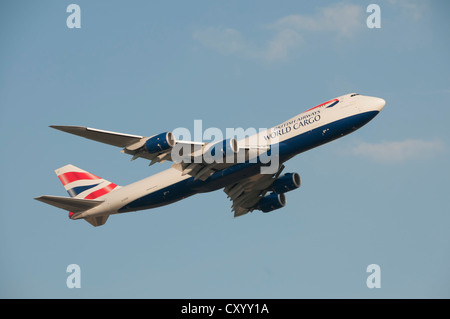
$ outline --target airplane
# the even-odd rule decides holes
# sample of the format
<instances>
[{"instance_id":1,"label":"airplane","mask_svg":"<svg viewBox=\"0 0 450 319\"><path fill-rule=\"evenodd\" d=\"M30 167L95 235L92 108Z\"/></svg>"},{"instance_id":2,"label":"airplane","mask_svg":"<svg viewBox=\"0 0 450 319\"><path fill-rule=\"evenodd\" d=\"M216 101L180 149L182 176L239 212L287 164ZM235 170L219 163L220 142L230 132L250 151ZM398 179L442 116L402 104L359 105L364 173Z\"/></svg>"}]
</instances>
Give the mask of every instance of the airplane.
<instances>
[{"instance_id":1,"label":"airplane","mask_svg":"<svg viewBox=\"0 0 450 319\"><path fill-rule=\"evenodd\" d=\"M114 132L79 126L49 126L55 129L96 141L122 148L122 152L132 156L132 160L142 158L149 160L151 165L166 161L172 161L173 165L168 169L123 187L106 180L70 164L55 170L56 174L71 197L51 196L45 195L34 198L39 201L69 211L69 219L74 220L84 219L95 227L105 224L110 215L154 208L170 204L199 193L203 193L223 189L232 202L232 209L236 217L258 210L267 213L284 207L286 203L285 193L300 187L301 181L299 173L287 173L281 176L286 161L301 153L329 142L353 132L371 121L385 106L385 99L350 93L322 103L274 127L241 139L231 138L209 143L177 140L172 132L165 132L148 137ZM278 164L268 173L262 173L268 162L262 159L271 155L270 161ZM228 161L215 161L207 160L207 154L224 159ZM240 160L236 159L241 153Z\"/></svg>"}]
</instances>

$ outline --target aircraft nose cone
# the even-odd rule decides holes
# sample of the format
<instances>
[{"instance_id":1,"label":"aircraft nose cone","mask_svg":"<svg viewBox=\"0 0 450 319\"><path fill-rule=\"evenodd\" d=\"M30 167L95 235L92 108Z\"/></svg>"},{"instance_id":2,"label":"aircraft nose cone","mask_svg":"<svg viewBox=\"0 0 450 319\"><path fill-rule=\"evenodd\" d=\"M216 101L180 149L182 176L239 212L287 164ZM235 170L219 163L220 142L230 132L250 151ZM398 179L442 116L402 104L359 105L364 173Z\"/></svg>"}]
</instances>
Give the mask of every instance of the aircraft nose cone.
<instances>
[{"instance_id":1,"label":"aircraft nose cone","mask_svg":"<svg viewBox=\"0 0 450 319\"><path fill-rule=\"evenodd\" d=\"M377 108L380 112L382 110L386 103L384 99L380 98L377 98L376 105L377 103Z\"/></svg>"},{"instance_id":2,"label":"aircraft nose cone","mask_svg":"<svg viewBox=\"0 0 450 319\"><path fill-rule=\"evenodd\" d=\"M367 107L371 110L377 111L379 112L382 110L386 103L384 99L376 97L370 97L367 102Z\"/></svg>"}]
</instances>

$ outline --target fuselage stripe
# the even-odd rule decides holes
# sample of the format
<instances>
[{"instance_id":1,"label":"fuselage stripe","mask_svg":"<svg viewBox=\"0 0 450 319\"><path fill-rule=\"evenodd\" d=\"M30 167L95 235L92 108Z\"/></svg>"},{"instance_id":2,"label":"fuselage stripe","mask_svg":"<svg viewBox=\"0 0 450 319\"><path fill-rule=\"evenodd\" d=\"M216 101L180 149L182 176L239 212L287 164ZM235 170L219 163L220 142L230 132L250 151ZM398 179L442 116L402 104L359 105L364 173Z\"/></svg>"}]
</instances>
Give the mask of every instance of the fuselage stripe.
<instances>
[{"instance_id":1,"label":"fuselage stripe","mask_svg":"<svg viewBox=\"0 0 450 319\"><path fill-rule=\"evenodd\" d=\"M333 106L338 102L340 101L337 99L333 99L318 105L304 112L305 113L317 108L321 107L329 103L334 102L336 102L333 105Z\"/></svg>"}]
</instances>

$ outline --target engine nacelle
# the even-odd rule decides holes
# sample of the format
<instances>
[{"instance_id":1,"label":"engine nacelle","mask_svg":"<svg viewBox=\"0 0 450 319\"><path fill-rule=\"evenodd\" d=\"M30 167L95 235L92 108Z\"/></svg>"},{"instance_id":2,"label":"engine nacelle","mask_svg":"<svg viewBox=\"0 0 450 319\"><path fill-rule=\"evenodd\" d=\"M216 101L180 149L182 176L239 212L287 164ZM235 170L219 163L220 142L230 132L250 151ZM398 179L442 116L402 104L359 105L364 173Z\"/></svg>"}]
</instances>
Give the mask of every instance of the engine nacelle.
<instances>
[{"instance_id":1,"label":"engine nacelle","mask_svg":"<svg viewBox=\"0 0 450 319\"><path fill-rule=\"evenodd\" d=\"M170 132L165 132L154 136L150 138L146 141L144 146L145 150L149 152L150 153L157 153L172 148L175 144L175 138L174 138L172 133Z\"/></svg>"},{"instance_id":2,"label":"engine nacelle","mask_svg":"<svg viewBox=\"0 0 450 319\"><path fill-rule=\"evenodd\" d=\"M301 184L301 180L299 174L297 173L286 173L286 174L276 179L272 185L273 190L277 193L283 193L299 188Z\"/></svg>"},{"instance_id":3,"label":"engine nacelle","mask_svg":"<svg viewBox=\"0 0 450 319\"><path fill-rule=\"evenodd\" d=\"M259 201L258 205L258 209L264 212L265 213L284 207L286 203L286 198L284 194L282 193L280 194L276 193L272 193L269 195L264 197Z\"/></svg>"},{"instance_id":4,"label":"engine nacelle","mask_svg":"<svg viewBox=\"0 0 450 319\"><path fill-rule=\"evenodd\" d=\"M215 160L219 161L226 157L233 156L239 152L239 148L237 140L234 138L230 138L232 139L227 139L216 143L210 146L207 150L204 155L205 159L207 162L211 162ZM211 159L206 159L209 157Z\"/></svg>"}]
</instances>

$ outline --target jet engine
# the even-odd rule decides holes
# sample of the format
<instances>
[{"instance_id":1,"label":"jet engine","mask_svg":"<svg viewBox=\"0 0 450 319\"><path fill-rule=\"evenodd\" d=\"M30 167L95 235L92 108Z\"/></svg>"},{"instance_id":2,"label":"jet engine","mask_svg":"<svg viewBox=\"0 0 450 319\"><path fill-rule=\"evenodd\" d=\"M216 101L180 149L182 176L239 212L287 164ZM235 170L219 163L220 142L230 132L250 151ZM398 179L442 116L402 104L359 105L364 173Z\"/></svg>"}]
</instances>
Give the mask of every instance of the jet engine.
<instances>
[{"instance_id":1,"label":"jet engine","mask_svg":"<svg viewBox=\"0 0 450 319\"><path fill-rule=\"evenodd\" d=\"M232 139L227 139L216 143L210 146L207 150L204 155L205 158L209 157L213 159L211 160L221 160L226 157L233 156L239 152L239 147L236 139L234 138L230 138Z\"/></svg>"},{"instance_id":2,"label":"jet engine","mask_svg":"<svg viewBox=\"0 0 450 319\"><path fill-rule=\"evenodd\" d=\"M261 199L258 204L258 209L264 212L265 213L284 207L286 203L286 198L284 194L284 193L279 194L277 193L272 193L262 198Z\"/></svg>"},{"instance_id":3,"label":"jet engine","mask_svg":"<svg viewBox=\"0 0 450 319\"><path fill-rule=\"evenodd\" d=\"M175 138L174 138L172 133L170 132L165 132L154 136L150 138L146 141L144 146L145 150L152 154L153 153L158 153L162 151L164 151L171 148L175 145Z\"/></svg>"},{"instance_id":4,"label":"jet engine","mask_svg":"<svg viewBox=\"0 0 450 319\"><path fill-rule=\"evenodd\" d=\"M301 180L299 174L297 173L286 173L286 174L276 179L272 185L273 190L277 193L285 193L292 190L299 188L301 184Z\"/></svg>"}]
</instances>

